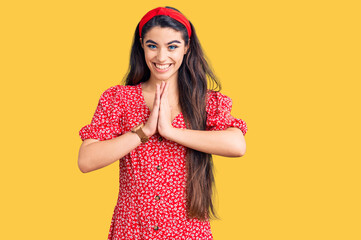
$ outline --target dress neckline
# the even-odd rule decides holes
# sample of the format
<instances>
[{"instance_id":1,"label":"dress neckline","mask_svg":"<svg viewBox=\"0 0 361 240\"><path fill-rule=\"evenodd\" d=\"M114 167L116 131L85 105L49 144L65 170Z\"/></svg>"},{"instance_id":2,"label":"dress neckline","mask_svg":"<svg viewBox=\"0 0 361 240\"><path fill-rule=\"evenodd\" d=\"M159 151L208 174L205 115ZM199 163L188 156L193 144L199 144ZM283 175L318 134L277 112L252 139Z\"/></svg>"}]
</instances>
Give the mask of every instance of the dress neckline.
<instances>
[{"instance_id":1,"label":"dress neckline","mask_svg":"<svg viewBox=\"0 0 361 240\"><path fill-rule=\"evenodd\" d=\"M141 102L144 108L147 110L148 114L149 115L150 115L151 111L147 104L146 104L142 89L143 89L142 87L142 83L141 81L138 85L138 92L140 96ZM181 112L179 112L174 118L171 123L173 126L173 124L178 117L183 116L183 113Z\"/></svg>"}]
</instances>

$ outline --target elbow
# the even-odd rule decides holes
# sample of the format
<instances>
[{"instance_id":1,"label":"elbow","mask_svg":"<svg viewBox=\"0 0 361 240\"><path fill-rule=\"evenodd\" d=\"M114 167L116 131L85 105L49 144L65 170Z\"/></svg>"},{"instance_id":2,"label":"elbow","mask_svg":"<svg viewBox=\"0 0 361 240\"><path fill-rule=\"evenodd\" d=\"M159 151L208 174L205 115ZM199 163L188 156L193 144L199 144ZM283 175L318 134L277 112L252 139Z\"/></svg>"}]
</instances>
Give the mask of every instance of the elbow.
<instances>
[{"instance_id":1,"label":"elbow","mask_svg":"<svg viewBox=\"0 0 361 240\"><path fill-rule=\"evenodd\" d=\"M238 152L237 153L237 157L241 157L245 155L246 151L246 141L245 141L243 133L241 133L241 137L239 141L236 142L238 143L237 146L238 144L237 148Z\"/></svg>"},{"instance_id":2,"label":"elbow","mask_svg":"<svg viewBox=\"0 0 361 240\"><path fill-rule=\"evenodd\" d=\"M91 171L92 171L92 170L89 165L89 161L80 153L79 152L78 162L78 166L79 170L83 173L87 173Z\"/></svg>"},{"instance_id":3,"label":"elbow","mask_svg":"<svg viewBox=\"0 0 361 240\"><path fill-rule=\"evenodd\" d=\"M240 129L234 128L230 128L226 130L231 131L235 131L237 135L233 135L235 136L233 138L229 138L229 144L230 148L229 149L229 156L232 157L241 157L245 155L246 149L246 144L243 133L242 133Z\"/></svg>"},{"instance_id":4,"label":"elbow","mask_svg":"<svg viewBox=\"0 0 361 240\"><path fill-rule=\"evenodd\" d=\"M78 166L79 170L83 173L87 173L96 170L95 166L94 165L91 152L89 152L88 145L92 145L92 143L97 142L98 142L98 140L92 139L85 139L80 147L78 155Z\"/></svg>"},{"instance_id":5,"label":"elbow","mask_svg":"<svg viewBox=\"0 0 361 240\"><path fill-rule=\"evenodd\" d=\"M238 157L241 157L245 155L246 149L245 148L241 148L240 152L239 153Z\"/></svg>"},{"instance_id":6,"label":"elbow","mask_svg":"<svg viewBox=\"0 0 361 240\"><path fill-rule=\"evenodd\" d=\"M79 170L83 173L87 173L90 171L84 167L79 166Z\"/></svg>"},{"instance_id":7,"label":"elbow","mask_svg":"<svg viewBox=\"0 0 361 240\"><path fill-rule=\"evenodd\" d=\"M83 173L87 173L91 171L90 170L86 164L79 158L78 161L78 166L79 170Z\"/></svg>"},{"instance_id":8,"label":"elbow","mask_svg":"<svg viewBox=\"0 0 361 240\"><path fill-rule=\"evenodd\" d=\"M240 157L244 156L245 152L245 150L241 149L236 149L236 150L232 155L232 157Z\"/></svg>"},{"instance_id":9,"label":"elbow","mask_svg":"<svg viewBox=\"0 0 361 240\"><path fill-rule=\"evenodd\" d=\"M78 155L78 166L79 170L83 173L87 173L93 171L94 169L91 163L92 160L90 159L91 157L91 153L90 155L88 151L85 150L87 149L86 145L82 145L80 148Z\"/></svg>"},{"instance_id":10,"label":"elbow","mask_svg":"<svg viewBox=\"0 0 361 240\"><path fill-rule=\"evenodd\" d=\"M220 155L228 157L242 157L245 153L245 148L241 146L237 145L238 146L233 146L228 148L224 154L220 154Z\"/></svg>"},{"instance_id":11,"label":"elbow","mask_svg":"<svg viewBox=\"0 0 361 240\"><path fill-rule=\"evenodd\" d=\"M246 147L245 143L241 143L243 144L238 144L235 146L234 147L233 157L241 157L245 155L246 151Z\"/></svg>"}]
</instances>

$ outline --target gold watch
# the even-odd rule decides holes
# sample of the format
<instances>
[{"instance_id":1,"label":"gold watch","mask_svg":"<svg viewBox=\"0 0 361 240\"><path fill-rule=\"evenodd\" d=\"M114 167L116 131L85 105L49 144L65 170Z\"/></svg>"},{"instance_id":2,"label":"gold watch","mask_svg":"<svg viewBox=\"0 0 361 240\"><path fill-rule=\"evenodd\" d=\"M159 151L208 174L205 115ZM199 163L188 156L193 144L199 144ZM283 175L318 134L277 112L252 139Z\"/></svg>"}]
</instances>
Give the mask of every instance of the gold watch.
<instances>
[{"instance_id":1,"label":"gold watch","mask_svg":"<svg viewBox=\"0 0 361 240\"><path fill-rule=\"evenodd\" d=\"M148 141L149 139L143 131L142 128L145 125L142 123L140 124L132 129L131 128L131 132L136 133L140 138L142 143L144 143Z\"/></svg>"}]
</instances>

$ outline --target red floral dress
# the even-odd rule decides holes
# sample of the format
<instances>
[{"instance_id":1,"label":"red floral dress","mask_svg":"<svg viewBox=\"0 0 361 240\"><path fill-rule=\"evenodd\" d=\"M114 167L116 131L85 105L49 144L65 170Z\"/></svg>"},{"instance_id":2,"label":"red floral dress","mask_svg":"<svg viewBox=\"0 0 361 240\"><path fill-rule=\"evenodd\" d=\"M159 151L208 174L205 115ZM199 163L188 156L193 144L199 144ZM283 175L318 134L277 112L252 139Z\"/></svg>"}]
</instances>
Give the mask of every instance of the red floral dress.
<instances>
[{"instance_id":1,"label":"red floral dress","mask_svg":"<svg viewBox=\"0 0 361 240\"><path fill-rule=\"evenodd\" d=\"M157 133L149 138L148 142L142 143L119 161L119 192L116 206L115 206L108 236L108 240L132 239L175 239L196 240L213 239L209 220L204 221L194 218L188 218L186 214L186 203L185 190L186 182L185 161L186 147L175 142L167 140ZM90 124L86 125L80 129L79 134L82 140L90 138L102 141L117 137L129 131L134 127L143 122L145 123L150 115L150 111L145 102L142 92L142 84L131 86L116 85L109 88L102 93L94 115ZM223 130L229 127L236 127L242 130L244 136L247 131L247 127L245 121L233 117L230 113L232 105L232 100L219 92L208 90L207 95L207 130ZM172 122L172 126L176 128L186 128L182 113L179 113Z\"/></svg>"}]
</instances>

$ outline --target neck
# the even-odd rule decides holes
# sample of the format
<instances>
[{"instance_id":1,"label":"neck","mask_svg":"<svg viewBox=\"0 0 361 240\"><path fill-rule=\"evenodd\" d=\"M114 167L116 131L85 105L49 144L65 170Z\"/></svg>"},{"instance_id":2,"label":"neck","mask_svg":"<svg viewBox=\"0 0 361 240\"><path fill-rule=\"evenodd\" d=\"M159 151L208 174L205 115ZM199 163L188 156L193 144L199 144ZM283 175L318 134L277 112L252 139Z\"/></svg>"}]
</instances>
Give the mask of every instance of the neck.
<instances>
[{"instance_id":1,"label":"neck","mask_svg":"<svg viewBox=\"0 0 361 240\"><path fill-rule=\"evenodd\" d=\"M178 89L178 85L177 78L178 80L178 75L174 76L172 76L172 77L166 80L161 80L157 79L152 76L149 79L149 80L144 83L143 84L148 91L155 93L156 91L156 84L161 84L162 81L164 81L168 83L169 84L168 88L169 94L169 96L174 96L170 98L176 97L174 98L177 99L178 99L179 94Z\"/></svg>"}]
</instances>

